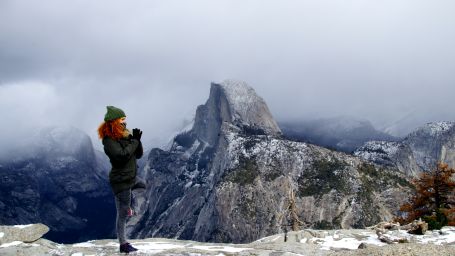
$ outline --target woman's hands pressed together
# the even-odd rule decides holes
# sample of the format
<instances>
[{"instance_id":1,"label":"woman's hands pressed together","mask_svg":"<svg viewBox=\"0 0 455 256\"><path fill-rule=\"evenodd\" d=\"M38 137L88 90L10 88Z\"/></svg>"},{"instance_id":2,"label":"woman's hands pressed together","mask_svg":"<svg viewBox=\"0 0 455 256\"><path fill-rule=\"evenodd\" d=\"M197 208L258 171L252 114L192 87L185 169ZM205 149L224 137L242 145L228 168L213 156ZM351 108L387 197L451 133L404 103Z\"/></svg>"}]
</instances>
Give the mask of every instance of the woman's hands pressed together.
<instances>
[{"instance_id":1,"label":"woman's hands pressed together","mask_svg":"<svg viewBox=\"0 0 455 256\"><path fill-rule=\"evenodd\" d=\"M142 131L140 129L136 128L134 128L133 131L133 139L136 139L140 141L142 135Z\"/></svg>"}]
</instances>

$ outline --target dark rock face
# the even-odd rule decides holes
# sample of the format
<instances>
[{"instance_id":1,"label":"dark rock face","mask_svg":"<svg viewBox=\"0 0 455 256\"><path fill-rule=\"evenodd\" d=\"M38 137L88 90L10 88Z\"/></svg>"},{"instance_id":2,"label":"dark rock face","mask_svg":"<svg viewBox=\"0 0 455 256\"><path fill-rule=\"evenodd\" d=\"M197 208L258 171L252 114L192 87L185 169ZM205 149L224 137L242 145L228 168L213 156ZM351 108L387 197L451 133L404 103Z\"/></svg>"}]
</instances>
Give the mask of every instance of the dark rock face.
<instances>
[{"instance_id":1,"label":"dark rock face","mask_svg":"<svg viewBox=\"0 0 455 256\"><path fill-rule=\"evenodd\" d=\"M1 161L0 170L2 174L0 190L0 223L9 225L16 224L43 223L51 228L45 237L60 242L74 242L103 237L112 237L113 233L115 217L115 208L112 194L107 178L106 164L100 165L101 158L97 158L89 137L75 128L51 127L39 133L17 157Z\"/></svg>"},{"instance_id":2,"label":"dark rock face","mask_svg":"<svg viewBox=\"0 0 455 256\"><path fill-rule=\"evenodd\" d=\"M455 168L455 123L451 122L437 122L435 123L429 123L417 129L399 142L373 141L365 143L363 146L356 150L354 154L364 159L378 164L397 167L403 173L410 176L417 176L420 172L434 168L438 162L444 162Z\"/></svg>"},{"instance_id":3,"label":"dark rock face","mask_svg":"<svg viewBox=\"0 0 455 256\"><path fill-rule=\"evenodd\" d=\"M384 141L398 141L399 139L375 129L369 121L365 120L358 120L347 117L335 117L337 118L332 118L294 122L280 122L279 124L283 134L289 139L313 144L337 150L348 153L352 152L367 142L379 140Z\"/></svg>"},{"instance_id":4,"label":"dark rock face","mask_svg":"<svg viewBox=\"0 0 455 256\"><path fill-rule=\"evenodd\" d=\"M289 220L285 217L291 190L295 193L298 216L308 227L323 228L343 228L368 226L382 220L390 220L404 198L409 184L403 176L394 169L381 168L368 164L353 156L304 143L285 140L263 100L245 83L228 80L220 84L212 84L210 96L206 104L198 107L193 128L176 136L169 150L154 149L150 152L147 165L143 171L149 186L140 208L141 213L130 221L129 231L133 237L163 237L204 241L246 243L281 231L282 225L287 225Z\"/></svg>"}]
</instances>

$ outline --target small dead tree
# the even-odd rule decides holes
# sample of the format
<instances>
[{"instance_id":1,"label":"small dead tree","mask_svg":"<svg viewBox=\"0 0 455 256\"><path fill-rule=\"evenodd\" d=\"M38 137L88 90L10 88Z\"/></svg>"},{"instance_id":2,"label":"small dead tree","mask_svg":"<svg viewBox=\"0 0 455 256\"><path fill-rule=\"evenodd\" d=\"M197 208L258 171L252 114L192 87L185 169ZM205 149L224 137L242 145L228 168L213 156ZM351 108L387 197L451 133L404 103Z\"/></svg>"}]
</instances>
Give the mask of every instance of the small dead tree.
<instances>
[{"instance_id":1,"label":"small dead tree","mask_svg":"<svg viewBox=\"0 0 455 256\"><path fill-rule=\"evenodd\" d=\"M300 220L297 213L298 210L297 209L296 203L294 190L291 187L289 194L289 203L287 209L286 209L288 213L290 225L292 229L292 231L296 231L300 230L300 227L304 225L305 224L301 221Z\"/></svg>"},{"instance_id":2,"label":"small dead tree","mask_svg":"<svg viewBox=\"0 0 455 256\"><path fill-rule=\"evenodd\" d=\"M287 201L286 206L283 210L283 212L279 214L277 223L284 229L285 233L285 242L287 241L287 237L288 227L290 227L292 231L297 231L301 229L301 227L305 227L305 223L300 220L298 216L298 210L297 208L295 194L293 189L291 185L289 183L289 189ZM284 224L283 220L285 220Z\"/></svg>"}]
</instances>

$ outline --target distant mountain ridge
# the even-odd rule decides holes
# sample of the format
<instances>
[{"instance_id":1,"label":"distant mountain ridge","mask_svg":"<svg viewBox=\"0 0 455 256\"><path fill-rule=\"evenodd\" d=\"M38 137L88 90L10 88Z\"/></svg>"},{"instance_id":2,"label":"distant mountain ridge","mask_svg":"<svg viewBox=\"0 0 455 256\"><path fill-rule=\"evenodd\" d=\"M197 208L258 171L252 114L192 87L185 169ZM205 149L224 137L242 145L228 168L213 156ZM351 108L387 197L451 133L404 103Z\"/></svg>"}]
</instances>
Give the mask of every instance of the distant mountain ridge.
<instances>
[{"instance_id":1,"label":"distant mountain ridge","mask_svg":"<svg viewBox=\"0 0 455 256\"><path fill-rule=\"evenodd\" d=\"M94 151L90 137L83 132L73 127L48 127L43 129L24 146L23 150L19 150L15 157L4 159L0 162L0 170L2 174L0 190L0 224L24 224L40 222L49 226L51 230L45 237L60 242L74 242L96 238L113 236L115 216L115 210L112 193L107 180L107 164L102 156Z\"/></svg>"},{"instance_id":2,"label":"distant mountain ridge","mask_svg":"<svg viewBox=\"0 0 455 256\"><path fill-rule=\"evenodd\" d=\"M455 122L447 121L437 122L428 123L418 128L412 132L401 141L397 142L377 141L372 141L368 142L354 152L355 155L372 162L379 164L398 167L397 168L402 172L415 177L420 172L429 170L434 168L438 162L448 163L450 167L455 167Z\"/></svg>"},{"instance_id":3,"label":"distant mountain ridge","mask_svg":"<svg viewBox=\"0 0 455 256\"><path fill-rule=\"evenodd\" d=\"M292 140L300 141L334 149L345 152L350 153L362 146L365 142L374 140L397 141L400 139L386 133L376 130L368 120L361 120L346 116L337 117L302 121L287 121L279 122L280 127L284 135L288 138Z\"/></svg>"}]
</instances>

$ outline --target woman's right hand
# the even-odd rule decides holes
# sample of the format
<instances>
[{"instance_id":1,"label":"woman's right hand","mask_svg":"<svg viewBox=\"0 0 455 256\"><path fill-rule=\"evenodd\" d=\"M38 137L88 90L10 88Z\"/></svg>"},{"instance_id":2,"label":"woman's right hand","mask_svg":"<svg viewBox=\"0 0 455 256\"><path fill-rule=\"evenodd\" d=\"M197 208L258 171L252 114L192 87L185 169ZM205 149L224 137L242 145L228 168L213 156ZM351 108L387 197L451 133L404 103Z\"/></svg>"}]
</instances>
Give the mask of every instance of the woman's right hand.
<instances>
[{"instance_id":1,"label":"woman's right hand","mask_svg":"<svg viewBox=\"0 0 455 256\"><path fill-rule=\"evenodd\" d=\"M142 131L140 129L136 128L134 128L133 131L133 139L136 139L140 141L142 135Z\"/></svg>"}]
</instances>

